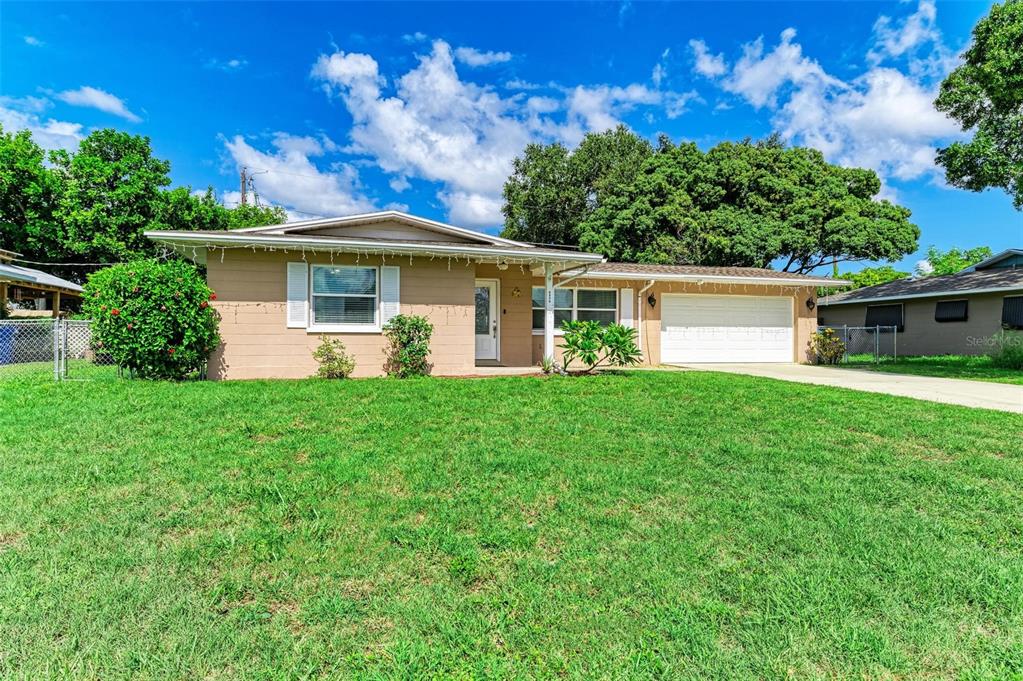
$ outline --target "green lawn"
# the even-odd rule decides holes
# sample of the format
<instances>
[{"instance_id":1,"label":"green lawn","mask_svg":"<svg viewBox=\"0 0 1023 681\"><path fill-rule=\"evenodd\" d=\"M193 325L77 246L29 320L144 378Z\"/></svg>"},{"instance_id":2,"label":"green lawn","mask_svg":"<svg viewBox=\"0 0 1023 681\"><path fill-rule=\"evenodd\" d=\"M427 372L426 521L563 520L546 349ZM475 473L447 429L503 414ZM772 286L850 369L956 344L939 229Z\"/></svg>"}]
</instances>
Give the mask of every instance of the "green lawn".
<instances>
[{"instance_id":1,"label":"green lawn","mask_svg":"<svg viewBox=\"0 0 1023 681\"><path fill-rule=\"evenodd\" d=\"M868 678L1006 678L1023 674L1023 417L885 396L706 372L640 372L580 378L322 382L154 383L135 381L0 383L0 677L187 678L333 677Z\"/></svg>"},{"instance_id":2,"label":"green lawn","mask_svg":"<svg viewBox=\"0 0 1023 681\"><path fill-rule=\"evenodd\" d=\"M890 360L874 363L869 356L851 356L850 361L839 365L841 367L893 373L988 381L1023 385L1023 371L994 367L989 356L945 355L940 356L901 357L894 361Z\"/></svg>"}]
</instances>

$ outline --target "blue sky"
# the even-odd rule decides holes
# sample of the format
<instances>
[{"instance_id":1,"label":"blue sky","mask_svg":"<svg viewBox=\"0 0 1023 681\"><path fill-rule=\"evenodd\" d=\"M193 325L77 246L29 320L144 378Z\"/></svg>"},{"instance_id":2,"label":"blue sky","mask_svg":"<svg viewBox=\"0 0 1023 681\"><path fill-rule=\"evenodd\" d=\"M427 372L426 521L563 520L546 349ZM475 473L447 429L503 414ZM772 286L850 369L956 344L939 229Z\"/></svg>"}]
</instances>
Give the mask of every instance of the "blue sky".
<instances>
[{"instance_id":1,"label":"blue sky","mask_svg":"<svg viewBox=\"0 0 1023 681\"><path fill-rule=\"evenodd\" d=\"M175 185L213 186L228 204L238 200L238 168L248 166L263 200L284 205L295 219L392 207L486 231L500 229L500 187L516 154L530 141L576 143L582 134L622 122L652 140L660 133L704 145L779 131L793 143L819 147L833 162L875 168L884 180L884 194L907 206L922 229L921 246L1023 246L1023 218L1000 191L977 194L945 187L933 164L933 149L959 135L957 127L930 107L937 85L968 41L970 30L989 4L922 2L880 3L539 3L523 4L337 3L101 4L5 3L0 6L0 122L7 128L29 127L43 146L72 146L91 129L111 126L150 136L157 155L170 160ZM921 256L913 254L901 263L910 268Z\"/></svg>"}]
</instances>

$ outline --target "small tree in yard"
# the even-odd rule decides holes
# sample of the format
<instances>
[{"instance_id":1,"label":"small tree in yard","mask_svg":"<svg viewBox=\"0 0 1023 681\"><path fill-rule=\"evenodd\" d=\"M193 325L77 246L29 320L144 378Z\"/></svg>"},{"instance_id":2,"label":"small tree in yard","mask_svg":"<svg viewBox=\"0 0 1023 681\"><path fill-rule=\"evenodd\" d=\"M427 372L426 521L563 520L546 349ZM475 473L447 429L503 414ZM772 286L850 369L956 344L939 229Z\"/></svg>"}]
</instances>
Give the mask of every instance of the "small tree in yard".
<instances>
[{"instance_id":1,"label":"small tree in yard","mask_svg":"<svg viewBox=\"0 0 1023 681\"><path fill-rule=\"evenodd\" d=\"M110 267L91 274L84 288L83 310L92 320L93 338L98 348L111 355L118 366L128 369L141 378L162 379L180 379L205 367L210 352L219 344L218 319L209 302L217 297L193 266L181 261L160 262L145 260Z\"/></svg>"},{"instance_id":2,"label":"small tree in yard","mask_svg":"<svg viewBox=\"0 0 1023 681\"><path fill-rule=\"evenodd\" d=\"M426 360L430 353L429 344L434 326L423 316L396 315L382 328L390 343L386 369L389 374L401 378L428 375L432 366Z\"/></svg>"},{"instance_id":3,"label":"small tree in yard","mask_svg":"<svg viewBox=\"0 0 1023 681\"><path fill-rule=\"evenodd\" d=\"M329 338L325 335L321 335L321 343L313 353L313 357L318 363L317 375L322 378L348 378L354 370L355 362L351 355L347 354L345 346L341 340Z\"/></svg>"},{"instance_id":4,"label":"small tree in yard","mask_svg":"<svg viewBox=\"0 0 1023 681\"><path fill-rule=\"evenodd\" d=\"M573 361L577 359L587 367L587 372L591 373L601 366L628 366L638 364L642 355L636 344L637 331L619 324L612 324L605 327L594 321L570 321L563 324L563 359L566 367Z\"/></svg>"},{"instance_id":5,"label":"small tree in yard","mask_svg":"<svg viewBox=\"0 0 1023 681\"><path fill-rule=\"evenodd\" d=\"M814 363L831 365L838 364L844 356L846 351L846 345L833 329L827 328L811 334L810 347Z\"/></svg>"}]
</instances>

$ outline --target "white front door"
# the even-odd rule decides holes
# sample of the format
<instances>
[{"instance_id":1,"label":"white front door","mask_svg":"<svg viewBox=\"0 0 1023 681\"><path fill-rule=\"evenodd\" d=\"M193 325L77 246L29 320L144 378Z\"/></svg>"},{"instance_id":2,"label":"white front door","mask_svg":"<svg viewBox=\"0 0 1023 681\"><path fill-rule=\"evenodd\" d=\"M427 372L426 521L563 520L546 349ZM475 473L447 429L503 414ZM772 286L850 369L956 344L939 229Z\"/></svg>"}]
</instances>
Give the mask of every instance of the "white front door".
<instances>
[{"instance_id":1,"label":"white front door","mask_svg":"<svg viewBox=\"0 0 1023 681\"><path fill-rule=\"evenodd\" d=\"M475 356L477 360L498 360L498 337L499 329L498 300L498 280L476 280L475 285Z\"/></svg>"},{"instance_id":2,"label":"white front door","mask_svg":"<svg viewBox=\"0 0 1023 681\"><path fill-rule=\"evenodd\" d=\"M794 353L792 298L785 296L756 296L694 294L666 294L662 296L661 347L661 361L666 363L763 362L792 362Z\"/></svg>"}]
</instances>

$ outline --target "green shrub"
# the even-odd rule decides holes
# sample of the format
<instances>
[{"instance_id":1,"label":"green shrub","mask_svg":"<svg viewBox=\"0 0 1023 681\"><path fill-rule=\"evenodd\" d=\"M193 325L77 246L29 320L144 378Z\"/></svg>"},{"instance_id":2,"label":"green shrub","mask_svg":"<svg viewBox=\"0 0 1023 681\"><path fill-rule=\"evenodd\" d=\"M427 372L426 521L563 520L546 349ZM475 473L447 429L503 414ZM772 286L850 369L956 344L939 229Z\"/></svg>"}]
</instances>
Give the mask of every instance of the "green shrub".
<instances>
[{"instance_id":1,"label":"green shrub","mask_svg":"<svg viewBox=\"0 0 1023 681\"><path fill-rule=\"evenodd\" d=\"M93 339L97 349L111 356L118 366L130 370L139 377L157 379L180 379L204 369L210 352L219 344L218 319L210 304L216 297L195 268L182 261L159 262L147 260L109 267L90 275L84 288L83 309L92 320Z\"/></svg>"},{"instance_id":2,"label":"green shrub","mask_svg":"<svg viewBox=\"0 0 1023 681\"><path fill-rule=\"evenodd\" d=\"M639 363L642 356L636 342L637 330L618 324L612 324L605 327L594 321L577 321L567 321L563 325L563 360L567 368L576 358L587 367L587 371L592 372L600 366L627 366Z\"/></svg>"},{"instance_id":3,"label":"green shrub","mask_svg":"<svg viewBox=\"0 0 1023 681\"><path fill-rule=\"evenodd\" d=\"M834 329L826 328L812 333L810 341L810 347L814 363L830 365L838 364L846 354L846 343L835 333Z\"/></svg>"},{"instance_id":4,"label":"green shrub","mask_svg":"<svg viewBox=\"0 0 1023 681\"><path fill-rule=\"evenodd\" d=\"M1023 370L1023 333L1003 330L994 335L995 347L990 356L993 365L1000 368Z\"/></svg>"},{"instance_id":5,"label":"green shrub","mask_svg":"<svg viewBox=\"0 0 1023 681\"><path fill-rule=\"evenodd\" d=\"M348 378L354 370L355 366L354 358L347 354L345 346L341 340L328 338L325 334L320 336L321 343L313 353L313 357L318 363L317 375L322 378L339 379Z\"/></svg>"},{"instance_id":6,"label":"green shrub","mask_svg":"<svg viewBox=\"0 0 1023 681\"><path fill-rule=\"evenodd\" d=\"M386 368L388 374L402 378L428 375L432 366L426 360L430 353L429 344L433 331L433 327L426 318L421 316L397 315L384 326L383 331L390 343Z\"/></svg>"}]
</instances>

